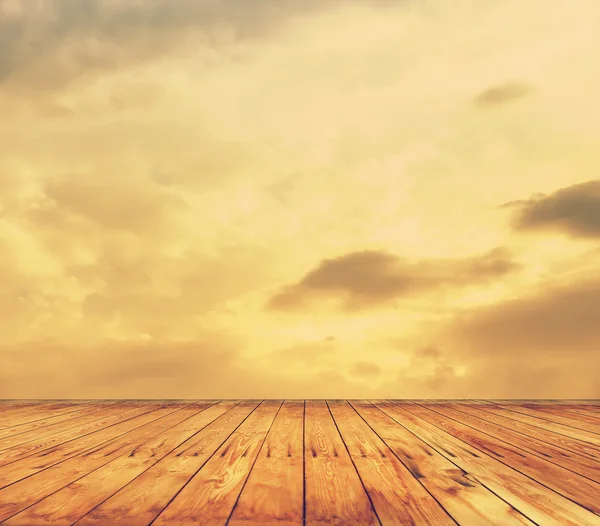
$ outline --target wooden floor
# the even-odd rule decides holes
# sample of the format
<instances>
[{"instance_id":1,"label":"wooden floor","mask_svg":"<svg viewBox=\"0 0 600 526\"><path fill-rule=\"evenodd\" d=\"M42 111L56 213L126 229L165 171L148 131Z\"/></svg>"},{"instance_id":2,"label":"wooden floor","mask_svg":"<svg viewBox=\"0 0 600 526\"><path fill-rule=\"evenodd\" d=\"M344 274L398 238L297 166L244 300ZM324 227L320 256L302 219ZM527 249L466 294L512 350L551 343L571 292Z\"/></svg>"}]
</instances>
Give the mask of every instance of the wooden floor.
<instances>
[{"instance_id":1,"label":"wooden floor","mask_svg":"<svg viewBox=\"0 0 600 526\"><path fill-rule=\"evenodd\" d=\"M22 401L0 400L0 524L11 525L203 525L430 525L600 525L600 401L509 401L283 400L162 401L143 400L73 401Z\"/></svg>"}]
</instances>

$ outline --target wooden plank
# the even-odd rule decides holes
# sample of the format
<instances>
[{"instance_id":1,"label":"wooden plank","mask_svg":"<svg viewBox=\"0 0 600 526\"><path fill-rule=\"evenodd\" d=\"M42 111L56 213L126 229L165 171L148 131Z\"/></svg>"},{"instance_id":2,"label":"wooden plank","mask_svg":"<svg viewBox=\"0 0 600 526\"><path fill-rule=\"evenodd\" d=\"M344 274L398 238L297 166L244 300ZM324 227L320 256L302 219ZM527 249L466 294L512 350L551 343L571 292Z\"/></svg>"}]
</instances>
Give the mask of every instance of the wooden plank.
<instances>
[{"instance_id":1,"label":"wooden plank","mask_svg":"<svg viewBox=\"0 0 600 526\"><path fill-rule=\"evenodd\" d=\"M575 403L574 401L564 400L549 401L537 400L522 400L517 403L514 401L510 401L506 402L502 401L486 400L485 403L493 403L501 405L508 405L518 407L523 407L552 413L553 409L561 413L565 411L576 413L580 412L589 416L593 416L600 417L600 404L593 404Z\"/></svg>"},{"instance_id":2,"label":"wooden plank","mask_svg":"<svg viewBox=\"0 0 600 526\"><path fill-rule=\"evenodd\" d=\"M600 401L554 400L456 400L377 401L308 401L292 401L277 407L254 401L108 400L0 400L0 421L18 424L0 429L0 522L9 525L137 526L166 523L293 526L336 524L460 524L479 526L526 524L600 526L600 433L594 431L600 418Z\"/></svg>"},{"instance_id":3,"label":"wooden plank","mask_svg":"<svg viewBox=\"0 0 600 526\"><path fill-rule=\"evenodd\" d=\"M435 499L439 502L458 524L485 526L504 525L534 525L531 521L479 482L416 435L369 402L352 400L350 403L358 413L387 445L396 456L411 472Z\"/></svg>"},{"instance_id":4,"label":"wooden plank","mask_svg":"<svg viewBox=\"0 0 600 526\"><path fill-rule=\"evenodd\" d=\"M564 450L531 437L526 437L506 426L488 421L484 418L480 418L477 414L469 413L467 408L462 409L453 404L440 404L436 406L428 406L429 409L469 427L537 456L549 462L592 480L596 483L600 483L600 463L575 455L570 455Z\"/></svg>"},{"instance_id":5,"label":"wooden plank","mask_svg":"<svg viewBox=\"0 0 600 526\"><path fill-rule=\"evenodd\" d=\"M550 415L550 420L552 420L554 416L558 416L566 422L571 420L571 426L589 431L596 434L600 434L600 418L596 415L591 415L569 410L563 406L556 405L548 406L541 406L533 404L524 404L519 407L526 409L531 409L544 415Z\"/></svg>"},{"instance_id":6,"label":"wooden plank","mask_svg":"<svg viewBox=\"0 0 600 526\"><path fill-rule=\"evenodd\" d=\"M188 442L184 443L111 497L95 508L76 523L79 526L146 526L156 519L167 505L189 481L197 473L238 427L242 423L249 417L259 404L259 401L244 401L228 411L209 425Z\"/></svg>"},{"instance_id":7,"label":"wooden plank","mask_svg":"<svg viewBox=\"0 0 600 526\"><path fill-rule=\"evenodd\" d=\"M14 415L20 412L26 411L32 409L36 407L42 407L42 404L47 404L47 401L29 401L25 400L21 401L15 401L3 399L0 399L0 417L3 418L9 415Z\"/></svg>"},{"instance_id":8,"label":"wooden plank","mask_svg":"<svg viewBox=\"0 0 600 526\"><path fill-rule=\"evenodd\" d=\"M600 406L593 407L589 406L583 406L565 405L561 407L570 413L583 414L583 415L592 416L597 419L600 419Z\"/></svg>"},{"instance_id":9,"label":"wooden plank","mask_svg":"<svg viewBox=\"0 0 600 526\"><path fill-rule=\"evenodd\" d=\"M423 440L467 473L466 479L474 478L534 522L541 525L598 526L598 516L541 484L473 447L460 439L393 403L384 401L375 401L375 405Z\"/></svg>"},{"instance_id":10,"label":"wooden plank","mask_svg":"<svg viewBox=\"0 0 600 526\"><path fill-rule=\"evenodd\" d=\"M34 410L37 408L47 408L59 406L63 407L66 405L81 404L81 401L77 400L62 400L54 399L52 400L45 400L29 401L13 402L9 400L3 400L0 406L0 416L4 416L6 412L12 414L16 412L21 412Z\"/></svg>"},{"instance_id":11,"label":"wooden plank","mask_svg":"<svg viewBox=\"0 0 600 526\"><path fill-rule=\"evenodd\" d=\"M41 399L40 400L32 399L13 399L7 398L9 399L0 399L0 411L4 407L8 408L13 407L23 407L37 405L46 401Z\"/></svg>"},{"instance_id":12,"label":"wooden plank","mask_svg":"<svg viewBox=\"0 0 600 526\"><path fill-rule=\"evenodd\" d=\"M307 526L320 524L343 525L375 525L380 523L338 431L325 401L308 400L306 404L305 427L305 522Z\"/></svg>"},{"instance_id":13,"label":"wooden plank","mask_svg":"<svg viewBox=\"0 0 600 526\"><path fill-rule=\"evenodd\" d=\"M123 450L129 446L136 446L157 434L188 418L200 410L194 407L174 409L170 407L155 411L156 418L121 436L100 445L84 453L77 455L27 477L0 490L0 521L5 521L14 515L110 461L121 454Z\"/></svg>"},{"instance_id":14,"label":"wooden plank","mask_svg":"<svg viewBox=\"0 0 600 526\"><path fill-rule=\"evenodd\" d=\"M498 405L521 407L537 410L543 413L557 411L557 415L577 420L576 415L587 417L581 420L596 426L600 426L600 400L596 404L575 402L571 400L549 401L528 400L517 403L507 403L497 402ZM486 401L487 404L494 401Z\"/></svg>"},{"instance_id":15,"label":"wooden plank","mask_svg":"<svg viewBox=\"0 0 600 526\"><path fill-rule=\"evenodd\" d=\"M550 462L544 458L529 454L524 450L514 446L509 443L482 432L425 407L412 403L400 405L413 414L427 421L467 443L483 453L493 457L505 464L534 479L596 514L600 517L600 485L571 471Z\"/></svg>"},{"instance_id":16,"label":"wooden plank","mask_svg":"<svg viewBox=\"0 0 600 526\"><path fill-rule=\"evenodd\" d=\"M46 420L37 421L14 428L5 429L6 434L0 434L0 451L28 443L35 440L39 440L58 432L65 432L83 423L99 419L108 414L114 415L133 409L129 405L113 403L108 407L104 407L100 404L87 406L81 410L54 418L50 423Z\"/></svg>"},{"instance_id":17,"label":"wooden plank","mask_svg":"<svg viewBox=\"0 0 600 526\"><path fill-rule=\"evenodd\" d=\"M580 409L584 409L594 411L600 411L600 400L590 401L580 401L564 399L562 400L549 401L533 400L526 400L520 401L517 405L522 405L527 404L541 406L568 408L573 410ZM487 400L487 402L500 403L513 403L510 401L506 402L491 400Z\"/></svg>"},{"instance_id":18,"label":"wooden plank","mask_svg":"<svg viewBox=\"0 0 600 526\"><path fill-rule=\"evenodd\" d=\"M524 435L547 443L563 449L564 451L576 454L580 458L586 458L596 461L600 460L600 448L596 448L585 442L548 430L526 423L511 417L509 412L502 414L491 406L482 407L484 406L468 403L456 404L456 408L473 415L477 416L490 422L505 426Z\"/></svg>"},{"instance_id":19,"label":"wooden plank","mask_svg":"<svg viewBox=\"0 0 600 526\"><path fill-rule=\"evenodd\" d=\"M102 403L84 405L78 410L63 415L59 415L48 420L39 420L32 422L17 425L13 427L0 430L0 440L10 437L24 434L36 430L46 429L59 426L59 424L68 422L76 419L82 416L107 409L119 405L123 406L125 405L117 401L111 401L110 403L100 404Z\"/></svg>"},{"instance_id":20,"label":"wooden plank","mask_svg":"<svg viewBox=\"0 0 600 526\"><path fill-rule=\"evenodd\" d=\"M0 451L0 468L9 464L30 456L35 455L43 457L49 449L61 446L78 445L82 442L74 442L103 429L107 428L141 415L146 414L159 407L158 405L150 406L145 404L143 407L128 409L122 412L115 409L106 412L104 417L98 419L67 430L62 430L49 436L34 440Z\"/></svg>"},{"instance_id":21,"label":"wooden plank","mask_svg":"<svg viewBox=\"0 0 600 526\"><path fill-rule=\"evenodd\" d=\"M382 524L410 524L455 525L454 521L418 480L410 470L401 462L346 401L329 401L328 405L341 436L376 512Z\"/></svg>"},{"instance_id":22,"label":"wooden plank","mask_svg":"<svg viewBox=\"0 0 600 526\"><path fill-rule=\"evenodd\" d=\"M284 402L268 434L244 488L229 520L228 526L241 526L277 524L279 526L301 526L303 522L304 500L304 471L303 467L304 457L303 439L304 427L304 401L288 401Z\"/></svg>"},{"instance_id":23,"label":"wooden plank","mask_svg":"<svg viewBox=\"0 0 600 526\"><path fill-rule=\"evenodd\" d=\"M8 526L27 526L36 525L69 526L116 492L133 479L164 457L174 449L187 441L202 429L235 405L235 400L216 405L211 402L196 404L192 407L173 414L171 420L166 416L159 425L159 432L144 442L145 438L157 430L149 426L139 429L128 440L118 457L85 475L71 482L60 490L52 494L4 522ZM88 457L84 459L72 459L73 462L84 460L88 462L84 470L92 468ZM66 482L74 476L71 470L69 477L60 477ZM82 471L81 466L77 466L78 471ZM114 443L111 448L116 448Z\"/></svg>"},{"instance_id":24,"label":"wooden plank","mask_svg":"<svg viewBox=\"0 0 600 526\"><path fill-rule=\"evenodd\" d=\"M0 467L0 489L19 480L63 461L76 455L99 446L133 430L145 424L177 410L176 407L169 406L164 408L157 408L132 417L84 436L78 437L30 456Z\"/></svg>"},{"instance_id":25,"label":"wooden plank","mask_svg":"<svg viewBox=\"0 0 600 526\"><path fill-rule=\"evenodd\" d=\"M580 440L598 447L600 447L600 437L597 435L584 430L578 429L563 423L559 422L559 417L555 416L551 418L543 418L539 412L531 411L521 411L516 404L509 405L501 405L495 404L487 404L488 407L493 407L495 411L513 418L536 426L540 428L556 432Z\"/></svg>"},{"instance_id":26,"label":"wooden plank","mask_svg":"<svg viewBox=\"0 0 600 526\"><path fill-rule=\"evenodd\" d=\"M227 522L268 432L283 402L270 400L262 403L241 425L194 476L189 481L152 524L158 526L174 524L185 525L221 526Z\"/></svg>"},{"instance_id":27,"label":"wooden plank","mask_svg":"<svg viewBox=\"0 0 600 526\"><path fill-rule=\"evenodd\" d=\"M0 430L11 428L24 424L39 420L46 420L69 413L77 411L81 408L82 404L64 403L56 403L42 406L37 406L24 411L20 411L14 414L3 414L0 418Z\"/></svg>"}]
</instances>

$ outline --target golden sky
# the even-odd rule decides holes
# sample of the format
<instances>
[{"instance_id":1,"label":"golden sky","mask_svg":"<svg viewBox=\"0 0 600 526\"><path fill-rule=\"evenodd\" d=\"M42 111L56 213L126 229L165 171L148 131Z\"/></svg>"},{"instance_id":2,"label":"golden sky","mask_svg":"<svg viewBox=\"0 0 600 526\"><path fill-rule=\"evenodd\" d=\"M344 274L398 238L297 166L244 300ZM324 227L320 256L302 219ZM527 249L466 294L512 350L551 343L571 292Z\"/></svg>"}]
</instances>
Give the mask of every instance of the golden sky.
<instances>
[{"instance_id":1,"label":"golden sky","mask_svg":"<svg viewBox=\"0 0 600 526\"><path fill-rule=\"evenodd\" d=\"M0 0L0 397L263 398L600 397L600 60L600 2L593 0L531 0L59 0Z\"/></svg>"}]
</instances>

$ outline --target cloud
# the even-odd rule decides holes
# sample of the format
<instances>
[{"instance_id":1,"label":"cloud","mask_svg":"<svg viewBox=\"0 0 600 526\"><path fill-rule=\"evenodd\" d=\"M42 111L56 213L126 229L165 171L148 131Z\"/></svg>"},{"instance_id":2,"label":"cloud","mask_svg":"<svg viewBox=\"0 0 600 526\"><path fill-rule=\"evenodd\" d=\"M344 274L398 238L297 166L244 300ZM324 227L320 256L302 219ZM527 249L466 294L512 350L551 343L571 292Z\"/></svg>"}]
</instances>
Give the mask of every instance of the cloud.
<instances>
[{"instance_id":1,"label":"cloud","mask_svg":"<svg viewBox=\"0 0 600 526\"><path fill-rule=\"evenodd\" d=\"M172 227L169 221L175 213L184 209L186 205L185 201L164 187L150 181L125 180L105 174L74 174L60 176L48 181L41 189L47 199L41 205L30 212L31 219L37 222L36 226L55 227L61 228L69 220L86 222L105 231L123 231L138 234L150 232L157 235L160 229Z\"/></svg>"},{"instance_id":2,"label":"cloud","mask_svg":"<svg viewBox=\"0 0 600 526\"><path fill-rule=\"evenodd\" d=\"M497 248L481 256L461 259L407 261L386 251L370 250L349 253L335 258L323 260L316 268L308 272L299 282L285 287L269 299L267 307L274 310L291 310L300 308L312 300L320 298L332 298L340 300L344 309L351 310L382 305L393 300L448 286L465 286L484 283L506 276L521 267L513 260L509 251L503 248Z\"/></svg>"},{"instance_id":3,"label":"cloud","mask_svg":"<svg viewBox=\"0 0 600 526\"><path fill-rule=\"evenodd\" d=\"M272 351L265 356L265 363L274 364L277 368L282 367L298 366L299 365L306 367L321 367L329 362L333 359L335 352L335 345L333 340L324 339L323 341L299 343L287 348Z\"/></svg>"},{"instance_id":4,"label":"cloud","mask_svg":"<svg viewBox=\"0 0 600 526\"><path fill-rule=\"evenodd\" d=\"M542 347L527 347L531 343L520 337L518 332L508 323L497 331L490 331L486 339L463 333L458 338L451 332L439 338L445 338L444 352L440 347L427 346L412 353L408 365L400 370L391 381L387 381L377 387L378 397L397 398L555 398L586 398L595 399L600 396L600 360L589 350L583 352L574 344L565 344L560 351L546 353ZM502 328L505 332L496 345L493 338L502 334ZM429 350L436 350L431 356Z\"/></svg>"},{"instance_id":5,"label":"cloud","mask_svg":"<svg viewBox=\"0 0 600 526\"><path fill-rule=\"evenodd\" d=\"M600 179L586 182L563 188L547 196L540 196L527 200L518 201L508 204L519 209L513 221L514 228L518 231L555 230L574 237L589 238L600 238Z\"/></svg>"},{"instance_id":6,"label":"cloud","mask_svg":"<svg viewBox=\"0 0 600 526\"><path fill-rule=\"evenodd\" d=\"M400 370L394 380L379 387L381 394L390 397L429 398L598 398L600 394L600 355L597 350L600 339L600 279L578 279L562 285L549 285L534 292L457 312L451 319L429 325L429 336L443 345L426 345L411 352L406 366ZM403 352L407 343L402 343L399 347Z\"/></svg>"},{"instance_id":7,"label":"cloud","mask_svg":"<svg viewBox=\"0 0 600 526\"><path fill-rule=\"evenodd\" d=\"M237 40L250 40L260 38L280 29L285 22L294 16L305 15L319 6L320 2L291 0L280 1L266 0L250 3L239 0L156 0L134 1L108 0L48 0L44 2L12 1L11 9L0 9L0 83L13 82L19 85L41 89L58 88L84 75L109 71L162 56L195 38L196 45L212 50L222 50Z\"/></svg>"},{"instance_id":8,"label":"cloud","mask_svg":"<svg viewBox=\"0 0 600 526\"><path fill-rule=\"evenodd\" d=\"M597 350L600 339L600 279L577 279L561 285L549 285L537 291L476 308L470 308L456 314L449 326L433 328L431 332L444 343L445 354L420 350L414 354L411 366L419 370L418 355L428 354L434 362L444 358L445 364L453 369L453 374L447 374L438 393L440 397L459 398L598 398L600 394L600 355ZM422 378L411 387L416 390L424 389Z\"/></svg>"},{"instance_id":9,"label":"cloud","mask_svg":"<svg viewBox=\"0 0 600 526\"><path fill-rule=\"evenodd\" d=\"M412 353L408 369L404 374L407 375L409 385L413 384L413 388L420 386L421 389L425 388L438 395L443 388L448 384L453 382L456 378L456 373L455 368L450 362L448 356L445 355L438 346L429 345L417 349ZM415 372L421 373L414 376Z\"/></svg>"},{"instance_id":10,"label":"cloud","mask_svg":"<svg viewBox=\"0 0 600 526\"><path fill-rule=\"evenodd\" d=\"M4 346L0 348L3 362L0 384L9 385L8 390L16 396L33 397L69 397L72 392L80 393L80 397L139 398L162 394L166 397L186 397L218 390L220 384L228 385L230 376L235 377L240 367L239 352L232 340L224 335L207 335L202 339L192 342L170 342L139 338L135 341L107 340L100 344L82 344L76 347L72 344L55 341L31 341L24 345Z\"/></svg>"},{"instance_id":11,"label":"cloud","mask_svg":"<svg viewBox=\"0 0 600 526\"><path fill-rule=\"evenodd\" d=\"M502 106L515 101L524 97L531 93L531 87L523 83L509 82L510 83L501 84L490 87L480 93L475 97L474 102L477 107L488 108Z\"/></svg>"},{"instance_id":12,"label":"cloud","mask_svg":"<svg viewBox=\"0 0 600 526\"><path fill-rule=\"evenodd\" d=\"M378 398L395 398L424 399L428 398L443 399L473 398L478 399L533 399L537 398L554 399L566 398L597 399L600 395L600 363L596 362L587 363L576 359L553 363L549 363L527 359L507 359L497 360L491 359L469 364L463 374L458 374L457 368L451 365L437 366L425 373L418 374L403 370L391 381L377 387Z\"/></svg>"},{"instance_id":13,"label":"cloud","mask_svg":"<svg viewBox=\"0 0 600 526\"><path fill-rule=\"evenodd\" d=\"M0 370L0 398L117 398L152 399L245 398L321 398L350 397L357 394L372 398L375 393L371 388L349 380L331 368L304 371L301 375L295 374L295 367L267 366L253 358L243 357L241 343L226 333L213 332L191 341L176 341L144 339L122 341L116 340L95 344L74 346L68 343L45 341L30 341L24 346L0 346L3 366Z\"/></svg>"},{"instance_id":14,"label":"cloud","mask_svg":"<svg viewBox=\"0 0 600 526\"><path fill-rule=\"evenodd\" d=\"M559 390L561 366L575 389L587 385L592 366L577 365L570 346L547 357L526 348L509 356L482 339L472 342L449 331L446 339L435 334L460 309L487 309L492 301L510 300L547 275L561 280L594 272L596 260L578 242L533 236L514 239L492 205L594 178L600 150L600 107L596 101L600 64L578 60L598 49L597 0L561 1L550 11L542 0L484 3L444 1L393 3L376 0L0 0L0 390L6 396L296 396L381 396L380 385L397 377L388 395L419 396L451 394L469 386L511 394L510 367L517 368L521 387L538 365ZM483 88L500 86L505 79L522 79L541 92L499 104L466 107ZM275 292L280 302L300 312L290 317L264 308L265 298ZM353 366L362 362L381 367L380 376L352 376ZM483 254L494 246L510 246L516 255L496 253ZM393 352L391 340L404 341L406 353ZM518 273L515 260L528 265Z\"/></svg>"},{"instance_id":15,"label":"cloud","mask_svg":"<svg viewBox=\"0 0 600 526\"><path fill-rule=\"evenodd\" d=\"M380 366L372 362L360 361L356 362L352 368L351 372L353 376L369 379L377 378L381 374L382 370Z\"/></svg>"},{"instance_id":16,"label":"cloud","mask_svg":"<svg viewBox=\"0 0 600 526\"><path fill-rule=\"evenodd\" d=\"M414 357L418 359L421 358L432 359L436 359L441 356L441 352L439 348L434 346L429 345L418 349L414 353Z\"/></svg>"},{"instance_id":17,"label":"cloud","mask_svg":"<svg viewBox=\"0 0 600 526\"><path fill-rule=\"evenodd\" d=\"M530 355L541 360L562 355L566 357L596 359L600 337L600 279L591 279L560 286L550 286L535 295L506 300L490 306L485 306L459 315L453 331L462 349L468 350L470 356L492 357L499 362L506 356Z\"/></svg>"}]
</instances>

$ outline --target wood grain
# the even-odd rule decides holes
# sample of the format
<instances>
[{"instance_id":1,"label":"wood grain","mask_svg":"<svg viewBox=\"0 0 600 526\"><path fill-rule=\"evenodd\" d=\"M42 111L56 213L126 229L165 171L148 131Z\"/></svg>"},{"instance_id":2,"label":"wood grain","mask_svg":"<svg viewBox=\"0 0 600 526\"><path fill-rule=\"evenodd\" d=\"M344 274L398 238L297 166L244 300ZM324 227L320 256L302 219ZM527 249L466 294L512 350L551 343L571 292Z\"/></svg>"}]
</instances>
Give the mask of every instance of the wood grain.
<instances>
[{"instance_id":1,"label":"wood grain","mask_svg":"<svg viewBox=\"0 0 600 526\"><path fill-rule=\"evenodd\" d=\"M8 520L3 524L15 526L27 526L31 524L48 525L71 525L138 475L163 458L175 448L188 440L232 406L236 402L229 402L210 409L215 403L199 403L155 422L158 426L148 425L136 430L135 434L122 441L120 446L113 442L110 448L116 451L105 456L100 462L108 461L99 468L94 470L89 456L84 459L74 458L70 462L78 462L77 473L87 473L82 477L77 479ZM61 475L62 482L68 482L67 476ZM63 472L67 465L66 461L62 466ZM70 477L76 476L71 470ZM83 459L88 464L83 466ZM149 440L143 440L150 435ZM34 482L39 485L39 479ZM155 431L159 433L152 436Z\"/></svg>"},{"instance_id":2,"label":"wood grain","mask_svg":"<svg viewBox=\"0 0 600 526\"><path fill-rule=\"evenodd\" d=\"M151 437L164 430L169 429L198 411L195 407L176 409L171 408L159 409L153 413L154 418L115 438L100 444L82 453L56 463L46 469L37 470L34 474L26 477L21 473L18 480L0 490L0 521L3 521L62 488L66 485L89 473L113 459L121 453L124 448L141 444Z\"/></svg>"},{"instance_id":3,"label":"wood grain","mask_svg":"<svg viewBox=\"0 0 600 526\"><path fill-rule=\"evenodd\" d=\"M88 446L97 437L109 436L112 431L128 427L125 423L141 417L160 407L155 404L124 411L117 411L106 413L104 418L67 430L63 430L40 439L35 439L0 452L0 488L2 484L2 473L11 470L7 465L20 461L18 468L20 469L30 461L37 464L42 457L46 463L51 461L56 454L67 455L69 451L77 451ZM99 432L106 429L104 433ZM25 458L29 459L23 462Z\"/></svg>"},{"instance_id":4,"label":"wood grain","mask_svg":"<svg viewBox=\"0 0 600 526\"><path fill-rule=\"evenodd\" d=\"M561 448L567 452L573 453L578 460L589 459L596 461L600 461L600 448L594 448L588 443L556 432L541 428L523 421L516 419L509 414L500 412L489 406L462 402L457 404L448 404L449 407L455 407L468 414L472 414L490 422L496 423L504 427L518 432L525 436L533 438Z\"/></svg>"},{"instance_id":5,"label":"wood grain","mask_svg":"<svg viewBox=\"0 0 600 526\"><path fill-rule=\"evenodd\" d=\"M489 526L540 525L600 526L600 400L265 400L0 400L0 524L10 526L139 526L177 524L200 524L208 526L443 525Z\"/></svg>"},{"instance_id":6,"label":"wood grain","mask_svg":"<svg viewBox=\"0 0 600 526\"><path fill-rule=\"evenodd\" d=\"M398 403L382 402L376 405L416 434L462 469L469 474L467 478L473 477L537 524L581 526L586 525L598 526L598 516L515 469L501 462L494 456L488 455L457 437L447 430L443 430L425 419L421 418L404 408L413 404L403 404L402 408Z\"/></svg>"},{"instance_id":7,"label":"wood grain","mask_svg":"<svg viewBox=\"0 0 600 526\"><path fill-rule=\"evenodd\" d=\"M82 404L79 404L66 402L67 403L41 404L22 410L20 408L15 410L13 414L10 410L0 413L0 431L8 428L12 428L29 423L42 420L49 420L62 415L75 412L82 408Z\"/></svg>"},{"instance_id":8,"label":"wood grain","mask_svg":"<svg viewBox=\"0 0 600 526\"><path fill-rule=\"evenodd\" d=\"M202 524L208 526L224 524L229 518L261 447L283 401L264 401L225 442L207 462L203 469L196 473L156 519L152 525L161 526L170 524L177 525L189 525Z\"/></svg>"},{"instance_id":9,"label":"wood grain","mask_svg":"<svg viewBox=\"0 0 600 526\"><path fill-rule=\"evenodd\" d=\"M30 446L32 442L43 443L44 439L51 436L70 436L74 433L79 433L78 427L93 421L97 421L104 417L115 417L128 411L132 411L136 408L128 404L119 405L115 403L105 405L92 405L87 408L56 417L51 420L40 420L14 428L4 429L8 432L0 438L0 450L13 449L25 450Z\"/></svg>"},{"instance_id":10,"label":"wood grain","mask_svg":"<svg viewBox=\"0 0 600 526\"><path fill-rule=\"evenodd\" d=\"M75 524L79 526L100 526L108 524L115 526L145 526L154 521L157 517L196 473L200 471L206 463L231 435L252 413L258 405L260 401L245 401L228 410L187 442L182 444L160 461L133 480L117 493L95 508Z\"/></svg>"},{"instance_id":11,"label":"wood grain","mask_svg":"<svg viewBox=\"0 0 600 526\"><path fill-rule=\"evenodd\" d=\"M100 413L103 409L109 409L118 404L124 405L122 402L114 401L104 403L88 404L69 413L57 415L50 420L44 419L21 424L0 430L0 449L5 449L4 438L20 437L19 440L25 441L27 437L24 435L38 430L42 430L46 433L54 429L65 429L65 424L75 421L83 416L91 415Z\"/></svg>"},{"instance_id":12,"label":"wood grain","mask_svg":"<svg viewBox=\"0 0 600 526\"><path fill-rule=\"evenodd\" d=\"M554 415L543 416L541 412L525 408L515 404L507 405L508 404L491 403L486 405L493 407L494 410L517 420L531 424L540 428L558 433L584 442L592 445L596 448L600 448L600 436L594 433L571 426L568 420Z\"/></svg>"},{"instance_id":13,"label":"wood grain","mask_svg":"<svg viewBox=\"0 0 600 526\"><path fill-rule=\"evenodd\" d=\"M600 435L600 420L597 416L567 409L556 405L539 405L526 403L521 405L521 409L530 409L536 412L544 418L547 418L546 415L551 415L551 419L557 415L561 421L567 425L585 430Z\"/></svg>"},{"instance_id":14,"label":"wood grain","mask_svg":"<svg viewBox=\"0 0 600 526\"><path fill-rule=\"evenodd\" d=\"M305 456L306 484L306 525L326 524L339 525L371 525L380 524L361 480L333 420L326 401L306 401Z\"/></svg>"},{"instance_id":15,"label":"wood grain","mask_svg":"<svg viewBox=\"0 0 600 526\"><path fill-rule=\"evenodd\" d=\"M508 465L518 465L520 472L537 480L558 493L572 500L581 506L595 513L600 517L600 501L598 497L600 493L600 485L592 481L549 461L543 457L530 454L525 450L514 446L511 443L482 432L443 415L429 408L416 404L402 404L407 410L442 429L482 452Z\"/></svg>"},{"instance_id":16,"label":"wood grain","mask_svg":"<svg viewBox=\"0 0 600 526\"><path fill-rule=\"evenodd\" d=\"M454 405L446 404L440 404L429 409L492 437L501 437L500 440L514 446L518 449L528 452L549 462L590 479L595 483L600 483L600 463L567 452L561 448L550 445L535 438L525 436L508 427L494 423L468 412L468 408L457 409Z\"/></svg>"},{"instance_id":17,"label":"wood grain","mask_svg":"<svg viewBox=\"0 0 600 526\"><path fill-rule=\"evenodd\" d=\"M383 440L381 440L347 402L333 401L328 404L332 415L352 460L382 524L418 524L447 525L454 524L454 521L419 481L418 470L412 471L397 458Z\"/></svg>"},{"instance_id":18,"label":"wood grain","mask_svg":"<svg viewBox=\"0 0 600 526\"><path fill-rule=\"evenodd\" d=\"M229 526L242 526L276 524L280 526L301 526L303 522L304 488L303 468L304 464L303 436L304 420L304 401L286 401L281 408L268 434L241 495L228 522Z\"/></svg>"},{"instance_id":19,"label":"wood grain","mask_svg":"<svg viewBox=\"0 0 600 526\"><path fill-rule=\"evenodd\" d=\"M508 526L513 525L534 524L523 515L454 463L451 458L446 458L424 440L396 421L379 408L367 401L351 401L352 406L411 472L415 477L440 504L457 523L487 526L500 524Z\"/></svg>"}]
</instances>

